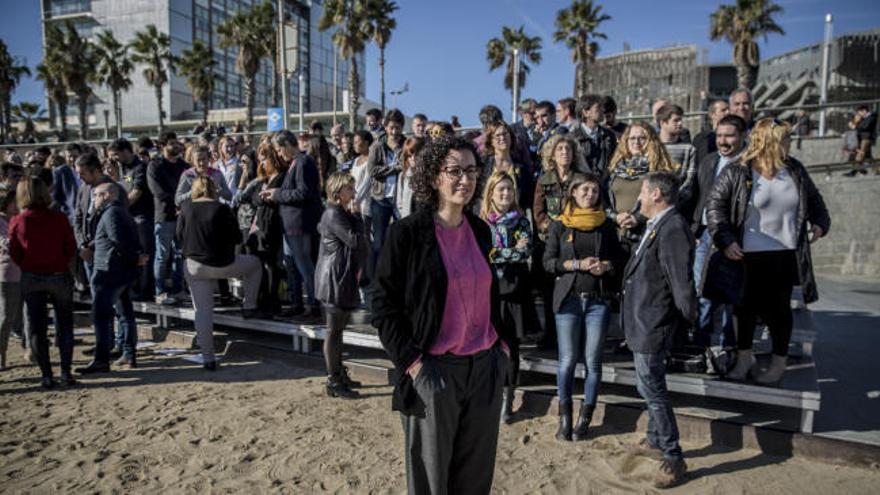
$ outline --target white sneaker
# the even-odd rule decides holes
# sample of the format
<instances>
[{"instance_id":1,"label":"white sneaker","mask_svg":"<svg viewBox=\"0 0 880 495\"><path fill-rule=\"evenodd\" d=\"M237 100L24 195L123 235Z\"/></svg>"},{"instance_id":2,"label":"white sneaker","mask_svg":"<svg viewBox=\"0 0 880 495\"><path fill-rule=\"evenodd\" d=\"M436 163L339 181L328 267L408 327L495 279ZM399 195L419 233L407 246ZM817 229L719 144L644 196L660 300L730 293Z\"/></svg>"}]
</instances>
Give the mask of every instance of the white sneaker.
<instances>
[{"instance_id":1,"label":"white sneaker","mask_svg":"<svg viewBox=\"0 0 880 495\"><path fill-rule=\"evenodd\" d=\"M173 305L177 303L175 298L164 293L156 296L155 301L157 304L164 305Z\"/></svg>"}]
</instances>

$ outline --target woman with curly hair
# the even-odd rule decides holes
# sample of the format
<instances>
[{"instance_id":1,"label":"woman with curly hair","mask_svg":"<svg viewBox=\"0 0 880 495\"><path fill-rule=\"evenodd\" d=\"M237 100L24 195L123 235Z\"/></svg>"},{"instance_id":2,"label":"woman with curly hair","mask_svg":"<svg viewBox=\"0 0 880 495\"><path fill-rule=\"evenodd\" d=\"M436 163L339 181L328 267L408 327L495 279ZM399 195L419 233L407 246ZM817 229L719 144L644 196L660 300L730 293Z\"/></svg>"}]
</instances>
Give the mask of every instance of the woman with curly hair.
<instances>
[{"instance_id":1,"label":"woman with curly hair","mask_svg":"<svg viewBox=\"0 0 880 495\"><path fill-rule=\"evenodd\" d=\"M459 137L447 136L432 139L417 157L411 184L420 209L391 226L380 255L373 286L372 321L395 367L396 383L391 406L401 412L405 436L407 481L410 493L488 493L491 489L495 460L502 389L509 351L505 343L515 338L510 329L501 323L498 286L488 259L493 246L490 228L471 212L480 172L480 163L472 143Z\"/></svg>"},{"instance_id":2,"label":"woman with curly hair","mask_svg":"<svg viewBox=\"0 0 880 495\"><path fill-rule=\"evenodd\" d=\"M674 166L665 147L660 141L652 126L645 122L633 122L626 129L610 162L608 170L609 177L607 186L608 202L606 212L619 228L619 234L624 247L629 252L633 243L638 243L647 220L640 212L638 198L644 176L649 172L658 171L675 171Z\"/></svg>"},{"instance_id":3,"label":"woman with curly hair","mask_svg":"<svg viewBox=\"0 0 880 495\"><path fill-rule=\"evenodd\" d=\"M575 138L567 134L551 136L541 148L543 171L536 184L532 210L537 238L533 254L537 260L543 257L545 239L552 221L558 218L562 211L562 202L570 180L576 170L586 169L586 163ZM540 348L549 349L555 348L555 320L551 304L553 292L554 276L545 272L541 263L532 263L533 278L540 286L544 315L544 336L539 344Z\"/></svg>"}]
</instances>

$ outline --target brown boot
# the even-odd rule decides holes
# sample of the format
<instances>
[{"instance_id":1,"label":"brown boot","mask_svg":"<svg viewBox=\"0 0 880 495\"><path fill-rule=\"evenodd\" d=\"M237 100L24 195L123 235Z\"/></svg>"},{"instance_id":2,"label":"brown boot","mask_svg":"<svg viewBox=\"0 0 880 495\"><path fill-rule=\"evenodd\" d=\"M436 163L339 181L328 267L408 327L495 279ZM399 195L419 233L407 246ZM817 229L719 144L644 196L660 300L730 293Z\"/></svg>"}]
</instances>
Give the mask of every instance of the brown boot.
<instances>
[{"instance_id":1,"label":"brown boot","mask_svg":"<svg viewBox=\"0 0 880 495\"><path fill-rule=\"evenodd\" d=\"M636 446L631 448L629 452L635 455L645 457L658 461L662 461L664 459L662 450L652 445L647 439L643 437Z\"/></svg>"},{"instance_id":2,"label":"brown boot","mask_svg":"<svg viewBox=\"0 0 880 495\"><path fill-rule=\"evenodd\" d=\"M654 484L655 488L664 489L674 487L682 481L687 471L687 467L685 461L681 458L677 458L673 460L664 459L661 463L654 477Z\"/></svg>"},{"instance_id":3,"label":"brown boot","mask_svg":"<svg viewBox=\"0 0 880 495\"><path fill-rule=\"evenodd\" d=\"M115 367L122 369L133 369L137 367L136 358L133 356L127 356L123 354L118 360L113 363Z\"/></svg>"}]
</instances>

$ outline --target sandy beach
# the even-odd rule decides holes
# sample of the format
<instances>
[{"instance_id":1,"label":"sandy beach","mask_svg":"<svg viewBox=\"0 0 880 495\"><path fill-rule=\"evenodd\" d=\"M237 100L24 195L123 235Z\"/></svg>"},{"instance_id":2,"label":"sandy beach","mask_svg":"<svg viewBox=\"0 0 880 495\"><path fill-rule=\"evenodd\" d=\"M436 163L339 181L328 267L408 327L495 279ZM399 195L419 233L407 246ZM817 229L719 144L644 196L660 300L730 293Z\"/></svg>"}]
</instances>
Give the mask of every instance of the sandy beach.
<instances>
[{"instance_id":1,"label":"sandy beach","mask_svg":"<svg viewBox=\"0 0 880 495\"><path fill-rule=\"evenodd\" d=\"M39 389L39 370L25 363L18 341L9 342L11 367L0 374L0 493L297 493L405 493L404 465L399 417L390 411L390 386L366 383L361 400L345 401L324 397L322 373L295 367L284 359L244 355L230 356L214 374L181 355L162 355L154 348L141 352L140 368L84 378L76 388ZM650 480L657 463L627 453L627 447L636 443L639 435L595 427L591 441L563 444L554 440L555 417L527 417L501 430L493 491L500 493L655 493ZM880 468L867 469L772 457L748 450L729 452L698 444L683 444L690 471L686 482L668 493L731 493L874 494L880 484ZM79 345L76 353L78 366L87 363Z\"/></svg>"}]
</instances>

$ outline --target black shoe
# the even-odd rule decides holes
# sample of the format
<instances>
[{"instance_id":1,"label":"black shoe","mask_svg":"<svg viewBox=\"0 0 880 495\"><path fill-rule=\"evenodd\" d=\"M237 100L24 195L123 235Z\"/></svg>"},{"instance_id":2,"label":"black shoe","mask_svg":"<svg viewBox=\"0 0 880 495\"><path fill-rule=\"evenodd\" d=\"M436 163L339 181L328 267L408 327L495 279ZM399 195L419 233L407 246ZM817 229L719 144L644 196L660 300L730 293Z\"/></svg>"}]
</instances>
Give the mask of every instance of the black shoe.
<instances>
[{"instance_id":1,"label":"black shoe","mask_svg":"<svg viewBox=\"0 0 880 495\"><path fill-rule=\"evenodd\" d=\"M855 169L854 169L842 174L842 175L846 177L855 177L859 172L859 170Z\"/></svg>"},{"instance_id":2,"label":"black shoe","mask_svg":"<svg viewBox=\"0 0 880 495\"><path fill-rule=\"evenodd\" d=\"M362 382L351 379L349 375L346 367L343 367L340 378L343 383L350 388L358 388L362 386Z\"/></svg>"},{"instance_id":3,"label":"black shoe","mask_svg":"<svg viewBox=\"0 0 880 495\"><path fill-rule=\"evenodd\" d=\"M505 424L511 424L513 421L513 403L515 395L515 388L511 386L507 386L503 388L502 397L502 402L501 421Z\"/></svg>"},{"instance_id":4,"label":"black shoe","mask_svg":"<svg viewBox=\"0 0 880 495\"><path fill-rule=\"evenodd\" d=\"M83 355L88 356L92 356L95 354L95 350L94 347L90 347L83 350Z\"/></svg>"},{"instance_id":5,"label":"black shoe","mask_svg":"<svg viewBox=\"0 0 880 495\"><path fill-rule=\"evenodd\" d=\"M330 379L325 386L327 396L332 398L353 399L360 398L360 394L356 391L352 390L339 379Z\"/></svg>"},{"instance_id":6,"label":"black shoe","mask_svg":"<svg viewBox=\"0 0 880 495\"><path fill-rule=\"evenodd\" d=\"M588 432L589 425L591 421L595 407L591 405L582 404L578 420L573 430L572 437L574 441L579 441L586 440Z\"/></svg>"},{"instance_id":7,"label":"black shoe","mask_svg":"<svg viewBox=\"0 0 880 495\"><path fill-rule=\"evenodd\" d=\"M68 370L62 370L60 377L61 383L65 386L75 386L77 383L72 373Z\"/></svg>"},{"instance_id":8,"label":"black shoe","mask_svg":"<svg viewBox=\"0 0 880 495\"><path fill-rule=\"evenodd\" d=\"M226 296L221 296L218 298L217 305L219 307L233 306L235 303L235 299L230 295Z\"/></svg>"},{"instance_id":9,"label":"black shoe","mask_svg":"<svg viewBox=\"0 0 880 495\"><path fill-rule=\"evenodd\" d=\"M86 374L105 373L110 371L109 363L102 363L93 361L85 367L77 368L75 371L80 374Z\"/></svg>"},{"instance_id":10,"label":"black shoe","mask_svg":"<svg viewBox=\"0 0 880 495\"><path fill-rule=\"evenodd\" d=\"M41 387L45 389L51 389L55 387L55 383L52 377L50 376L43 376L41 380Z\"/></svg>"},{"instance_id":11,"label":"black shoe","mask_svg":"<svg viewBox=\"0 0 880 495\"><path fill-rule=\"evenodd\" d=\"M214 361L207 361L203 364L203 368L208 371L212 371L212 372L217 370L217 363L214 359Z\"/></svg>"},{"instance_id":12,"label":"black shoe","mask_svg":"<svg viewBox=\"0 0 880 495\"><path fill-rule=\"evenodd\" d=\"M306 312L304 306L295 306L290 308L282 310L280 313L280 316L287 318L297 317L304 314Z\"/></svg>"},{"instance_id":13,"label":"black shoe","mask_svg":"<svg viewBox=\"0 0 880 495\"><path fill-rule=\"evenodd\" d=\"M562 441L572 441L572 403L562 404L559 407L559 426L555 436L556 439Z\"/></svg>"},{"instance_id":14,"label":"black shoe","mask_svg":"<svg viewBox=\"0 0 880 495\"><path fill-rule=\"evenodd\" d=\"M317 307L312 307L309 311L308 316L312 318L322 318L323 316L320 307L315 306Z\"/></svg>"}]
</instances>

